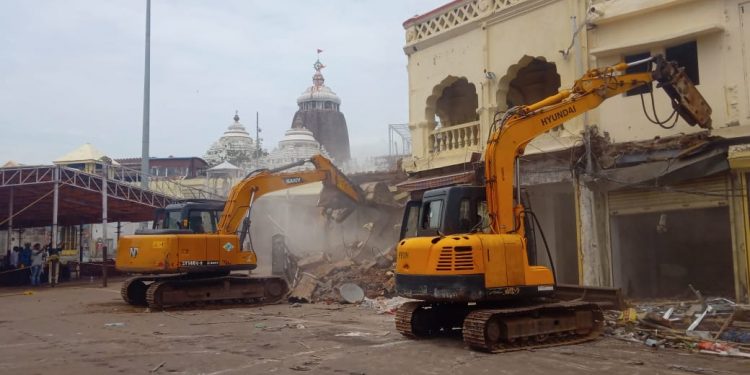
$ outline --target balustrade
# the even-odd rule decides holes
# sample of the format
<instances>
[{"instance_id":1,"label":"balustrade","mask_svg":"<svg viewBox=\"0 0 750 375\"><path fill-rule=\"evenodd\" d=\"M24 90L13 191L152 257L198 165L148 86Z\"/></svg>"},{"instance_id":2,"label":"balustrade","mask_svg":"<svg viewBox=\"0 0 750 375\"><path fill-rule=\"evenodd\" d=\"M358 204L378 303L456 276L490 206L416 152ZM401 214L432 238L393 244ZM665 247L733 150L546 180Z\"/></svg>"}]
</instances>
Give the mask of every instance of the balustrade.
<instances>
[{"instance_id":1,"label":"balustrade","mask_svg":"<svg viewBox=\"0 0 750 375\"><path fill-rule=\"evenodd\" d=\"M429 150L431 153L465 149L475 147L479 145L481 136L479 122L476 121L468 123L444 127L434 130L429 135Z\"/></svg>"}]
</instances>

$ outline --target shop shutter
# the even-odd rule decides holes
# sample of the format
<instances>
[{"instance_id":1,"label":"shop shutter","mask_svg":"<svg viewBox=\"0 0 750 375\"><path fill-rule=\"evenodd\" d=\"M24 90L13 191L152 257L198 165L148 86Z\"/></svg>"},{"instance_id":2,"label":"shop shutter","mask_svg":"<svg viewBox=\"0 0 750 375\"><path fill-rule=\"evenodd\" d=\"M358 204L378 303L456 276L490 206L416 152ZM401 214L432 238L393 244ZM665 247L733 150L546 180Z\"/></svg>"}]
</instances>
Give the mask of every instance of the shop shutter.
<instances>
[{"instance_id":1,"label":"shop shutter","mask_svg":"<svg viewBox=\"0 0 750 375\"><path fill-rule=\"evenodd\" d=\"M714 177L699 179L666 187L658 187L646 189L642 188L608 192L608 205L610 215L623 215L689 209L693 209L728 206L730 191L727 185L727 177L724 173Z\"/></svg>"}]
</instances>

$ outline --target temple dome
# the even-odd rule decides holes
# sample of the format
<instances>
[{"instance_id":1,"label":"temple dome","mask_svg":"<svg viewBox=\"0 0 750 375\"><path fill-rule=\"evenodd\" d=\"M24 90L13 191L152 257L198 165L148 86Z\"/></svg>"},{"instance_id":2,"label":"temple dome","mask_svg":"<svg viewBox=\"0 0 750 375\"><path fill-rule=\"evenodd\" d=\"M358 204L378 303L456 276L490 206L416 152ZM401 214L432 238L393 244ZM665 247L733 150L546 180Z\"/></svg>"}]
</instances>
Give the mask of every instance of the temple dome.
<instances>
[{"instance_id":1,"label":"temple dome","mask_svg":"<svg viewBox=\"0 0 750 375\"><path fill-rule=\"evenodd\" d=\"M283 139L279 143L279 147L282 148L289 146L311 146L317 148L321 147L315 139L312 132L305 128L293 128L286 131Z\"/></svg>"},{"instance_id":2,"label":"temple dome","mask_svg":"<svg viewBox=\"0 0 750 375\"><path fill-rule=\"evenodd\" d=\"M312 132L305 128L293 128L286 131L283 139L278 143L278 147L271 152L266 159L269 168L273 168L278 167L301 160L309 158L316 154L320 154L328 158L331 158L326 151L313 136Z\"/></svg>"},{"instance_id":3,"label":"temple dome","mask_svg":"<svg viewBox=\"0 0 750 375\"><path fill-rule=\"evenodd\" d=\"M252 140L249 134L246 130L244 126L239 122L240 117L236 113L234 117L234 122L230 125L224 133L223 137L234 137L247 138Z\"/></svg>"},{"instance_id":4,"label":"temple dome","mask_svg":"<svg viewBox=\"0 0 750 375\"><path fill-rule=\"evenodd\" d=\"M311 86L306 89L297 99L297 103L300 104L307 102L314 101L329 101L337 104L341 104L341 100L329 87L325 86Z\"/></svg>"},{"instance_id":5,"label":"temple dome","mask_svg":"<svg viewBox=\"0 0 750 375\"><path fill-rule=\"evenodd\" d=\"M219 139L213 143L206 153L204 158L211 166L215 166L225 161L228 161L233 164L241 167L252 159L256 151L255 143L243 125L239 122L240 118L236 112L233 121Z\"/></svg>"}]
</instances>

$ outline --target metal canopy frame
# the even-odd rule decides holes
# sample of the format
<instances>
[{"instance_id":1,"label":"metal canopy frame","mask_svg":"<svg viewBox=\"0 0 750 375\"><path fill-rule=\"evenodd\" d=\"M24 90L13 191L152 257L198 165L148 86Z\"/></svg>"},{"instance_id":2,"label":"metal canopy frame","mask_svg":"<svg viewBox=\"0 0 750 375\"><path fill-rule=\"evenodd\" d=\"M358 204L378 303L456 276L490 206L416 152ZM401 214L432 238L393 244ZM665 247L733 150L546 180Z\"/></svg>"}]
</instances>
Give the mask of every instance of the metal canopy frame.
<instances>
[{"instance_id":1,"label":"metal canopy frame","mask_svg":"<svg viewBox=\"0 0 750 375\"><path fill-rule=\"evenodd\" d=\"M153 213L153 209L163 207L180 199L207 199L216 198L212 193L167 181L159 182L159 187L164 189L167 193L144 189L137 185L141 180L138 171L115 166L104 166L100 174L93 174L69 167L52 165L53 166L26 166L6 168L0 168L0 229L27 227L39 227L55 225L75 225L102 222L103 218L109 221L127 221L134 222L151 220ZM102 217L102 212L108 213Z\"/></svg>"}]
</instances>

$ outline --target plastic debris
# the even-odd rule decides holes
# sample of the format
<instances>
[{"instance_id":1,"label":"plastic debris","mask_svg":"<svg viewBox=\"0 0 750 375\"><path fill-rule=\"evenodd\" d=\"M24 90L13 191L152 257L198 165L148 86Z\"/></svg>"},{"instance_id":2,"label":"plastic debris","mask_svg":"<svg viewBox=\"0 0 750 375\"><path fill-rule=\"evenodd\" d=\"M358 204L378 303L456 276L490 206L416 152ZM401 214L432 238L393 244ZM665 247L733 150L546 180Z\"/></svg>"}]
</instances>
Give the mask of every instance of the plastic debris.
<instances>
[{"instance_id":1,"label":"plastic debris","mask_svg":"<svg viewBox=\"0 0 750 375\"><path fill-rule=\"evenodd\" d=\"M622 311L616 310L605 311L605 334L617 339L657 348L673 348L709 354L742 357L750 357L750 306L737 304L727 298L715 298L705 297L696 290L699 299L688 301L653 301L637 303Z\"/></svg>"},{"instance_id":2,"label":"plastic debris","mask_svg":"<svg viewBox=\"0 0 750 375\"><path fill-rule=\"evenodd\" d=\"M370 336L371 334L369 333L357 331L351 331L353 332L349 332L337 334L334 336L339 337L359 337Z\"/></svg>"},{"instance_id":3,"label":"plastic debris","mask_svg":"<svg viewBox=\"0 0 750 375\"><path fill-rule=\"evenodd\" d=\"M378 314L395 314L395 311L403 304L410 301L415 301L412 299L401 297L387 298L381 297L373 299L365 298L360 306L366 308L376 310Z\"/></svg>"}]
</instances>

